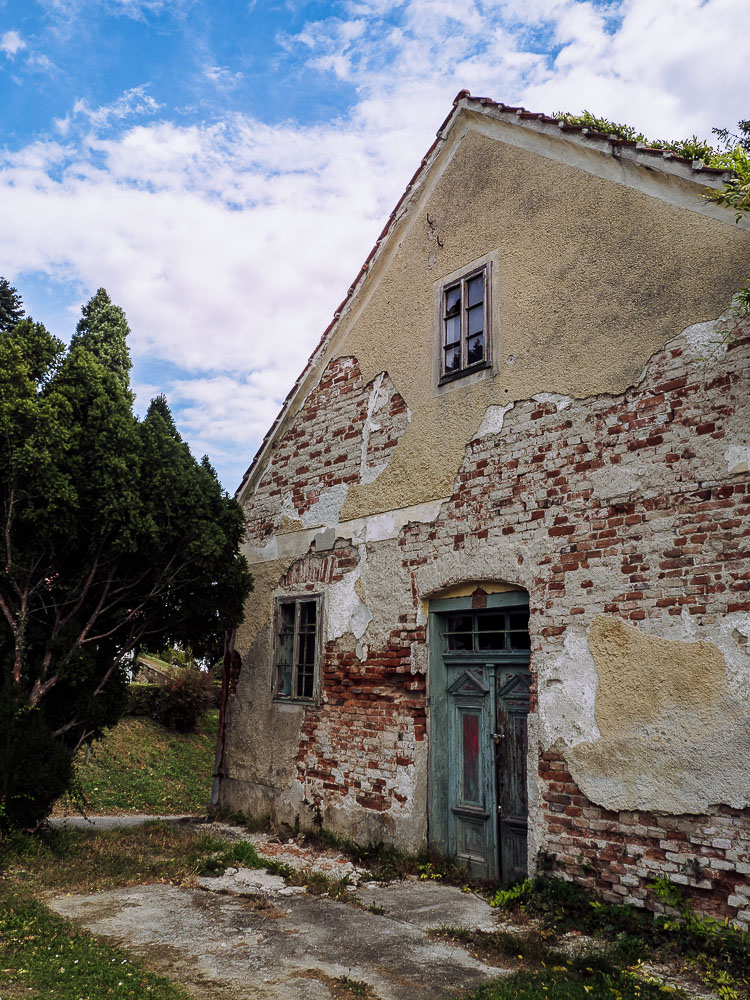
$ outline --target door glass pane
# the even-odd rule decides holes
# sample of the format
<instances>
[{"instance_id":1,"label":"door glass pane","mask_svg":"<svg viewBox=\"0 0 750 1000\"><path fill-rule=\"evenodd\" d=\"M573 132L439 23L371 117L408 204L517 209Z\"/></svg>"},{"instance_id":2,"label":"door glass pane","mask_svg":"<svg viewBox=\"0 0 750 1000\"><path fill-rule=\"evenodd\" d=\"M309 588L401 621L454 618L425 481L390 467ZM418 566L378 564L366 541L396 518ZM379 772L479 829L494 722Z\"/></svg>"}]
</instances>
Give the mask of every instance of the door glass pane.
<instances>
[{"instance_id":1,"label":"door glass pane","mask_svg":"<svg viewBox=\"0 0 750 1000\"><path fill-rule=\"evenodd\" d=\"M446 632L447 646L448 650L470 650L473 648L472 615L449 615L447 621L447 628Z\"/></svg>"},{"instance_id":2,"label":"door glass pane","mask_svg":"<svg viewBox=\"0 0 750 1000\"><path fill-rule=\"evenodd\" d=\"M467 305L470 307L483 302L484 294L484 277L482 273L470 279L467 283Z\"/></svg>"},{"instance_id":3,"label":"door glass pane","mask_svg":"<svg viewBox=\"0 0 750 1000\"><path fill-rule=\"evenodd\" d=\"M479 770L479 715L467 713L462 713L462 747L463 769L463 798L464 802L480 803Z\"/></svg>"},{"instance_id":4,"label":"door glass pane","mask_svg":"<svg viewBox=\"0 0 750 1000\"><path fill-rule=\"evenodd\" d=\"M511 631L510 642L511 648L525 650L530 649L530 639L528 629L529 613L526 611L509 615L509 623Z\"/></svg>"}]
</instances>

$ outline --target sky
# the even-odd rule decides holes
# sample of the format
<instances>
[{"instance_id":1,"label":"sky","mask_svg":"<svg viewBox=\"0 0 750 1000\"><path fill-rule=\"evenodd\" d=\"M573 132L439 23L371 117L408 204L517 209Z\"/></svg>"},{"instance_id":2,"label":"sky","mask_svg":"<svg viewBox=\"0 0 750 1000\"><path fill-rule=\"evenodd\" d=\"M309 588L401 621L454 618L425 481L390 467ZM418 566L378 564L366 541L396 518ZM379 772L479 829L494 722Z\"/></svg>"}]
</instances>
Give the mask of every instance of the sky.
<instances>
[{"instance_id":1,"label":"sky","mask_svg":"<svg viewBox=\"0 0 750 1000\"><path fill-rule=\"evenodd\" d=\"M750 42L744 0L340 0L0 0L0 273L19 289L29 314L68 341L85 302L102 285L128 316L136 408L142 414L155 394L165 393L181 433L197 457L207 452L226 490L234 493L261 440L461 89L543 113L585 110L635 126L651 138L705 137L750 116Z\"/></svg>"}]
</instances>

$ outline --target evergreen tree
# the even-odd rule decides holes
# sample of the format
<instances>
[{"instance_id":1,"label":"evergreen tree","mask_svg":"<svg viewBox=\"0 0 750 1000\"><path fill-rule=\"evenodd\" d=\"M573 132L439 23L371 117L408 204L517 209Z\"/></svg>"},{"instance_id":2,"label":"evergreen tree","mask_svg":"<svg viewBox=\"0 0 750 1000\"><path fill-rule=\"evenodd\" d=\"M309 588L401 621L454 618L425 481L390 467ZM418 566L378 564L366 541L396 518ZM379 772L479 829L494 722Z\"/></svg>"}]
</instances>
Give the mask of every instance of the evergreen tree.
<instances>
[{"instance_id":1,"label":"evergreen tree","mask_svg":"<svg viewBox=\"0 0 750 1000\"><path fill-rule=\"evenodd\" d=\"M25 312L20 294L4 277L0 277L0 332L6 332L13 329L25 316Z\"/></svg>"},{"instance_id":2,"label":"evergreen tree","mask_svg":"<svg viewBox=\"0 0 750 1000\"><path fill-rule=\"evenodd\" d=\"M143 422L134 417L127 379L130 364L124 339L125 317L100 290L84 311L84 322L69 350L40 325L24 319L12 332L0 332L0 516L4 527L3 559L0 563L0 826L34 827L48 814L56 798L70 785L74 750L116 722L124 707L126 685L125 658L142 643L163 645L178 641L200 651L220 633L239 624L252 579L238 551L244 528L241 508L223 492L208 462L197 463L180 437L163 396L155 400Z\"/></svg>"},{"instance_id":3,"label":"evergreen tree","mask_svg":"<svg viewBox=\"0 0 750 1000\"><path fill-rule=\"evenodd\" d=\"M77 347L83 347L99 361L105 368L114 373L123 388L128 388L131 366L131 362L127 345L127 338L130 332L124 311L112 303L108 294L104 288L100 288L88 303L82 309L82 317L77 324L76 331L71 341L71 350Z\"/></svg>"}]
</instances>

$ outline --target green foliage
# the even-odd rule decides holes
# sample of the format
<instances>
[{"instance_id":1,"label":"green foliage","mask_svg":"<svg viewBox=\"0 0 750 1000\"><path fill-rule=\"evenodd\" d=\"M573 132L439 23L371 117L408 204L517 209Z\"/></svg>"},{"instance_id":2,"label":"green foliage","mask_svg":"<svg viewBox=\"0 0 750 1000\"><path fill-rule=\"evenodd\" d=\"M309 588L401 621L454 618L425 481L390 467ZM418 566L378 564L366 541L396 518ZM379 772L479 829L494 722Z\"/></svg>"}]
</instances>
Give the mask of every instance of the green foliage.
<instances>
[{"instance_id":1,"label":"green foliage","mask_svg":"<svg viewBox=\"0 0 750 1000\"><path fill-rule=\"evenodd\" d=\"M123 310L112 303L105 289L100 288L92 298L82 309L82 317L78 323L70 345L71 352L80 347L87 351L104 367L116 377L122 388L128 391L130 372L132 366L126 340L130 330Z\"/></svg>"},{"instance_id":2,"label":"green foliage","mask_svg":"<svg viewBox=\"0 0 750 1000\"><path fill-rule=\"evenodd\" d=\"M6 332L12 330L24 317L25 313L21 297L16 288L12 286L4 277L0 277L0 332Z\"/></svg>"},{"instance_id":3,"label":"green foliage","mask_svg":"<svg viewBox=\"0 0 750 1000\"><path fill-rule=\"evenodd\" d=\"M573 930L604 939L616 948L619 955L630 962L653 949L688 957L715 979L723 973L736 988L738 997L750 987L748 960L750 953L750 935L725 922L696 914L680 890L665 878L658 879L649 886L660 901L675 911L672 915L655 915L645 909L602 902L579 884L549 877L524 882L494 896L492 904L511 911L521 909L525 914L540 919L544 927L559 931Z\"/></svg>"},{"instance_id":4,"label":"green foliage","mask_svg":"<svg viewBox=\"0 0 750 1000\"><path fill-rule=\"evenodd\" d=\"M179 675L159 683L159 694L156 704L157 719L162 725L171 730L184 733L195 731L198 724L214 701L214 682L209 674L195 669L182 671Z\"/></svg>"},{"instance_id":5,"label":"green foliage","mask_svg":"<svg viewBox=\"0 0 750 1000\"><path fill-rule=\"evenodd\" d=\"M113 947L51 912L25 893L0 887L0 996L8 996L54 997L58 1000L80 1000L84 997L112 996L138 998L157 997L161 1000L188 1000L188 994L162 977L147 971L142 963L121 949Z\"/></svg>"},{"instance_id":6,"label":"green foliage","mask_svg":"<svg viewBox=\"0 0 750 1000\"><path fill-rule=\"evenodd\" d=\"M723 144L721 149L695 136L682 140L650 140L630 126L612 122L586 111L577 115L566 112L557 112L553 117L571 124L587 127L625 141L640 142L650 147L669 151L680 157L701 161L709 166L735 172L735 176L727 182L722 190L709 192L706 196L709 200L735 209L738 221L743 213L750 211L750 122L744 121L739 123L740 137L723 128L713 130Z\"/></svg>"},{"instance_id":7,"label":"green foliage","mask_svg":"<svg viewBox=\"0 0 750 1000\"><path fill-rule=\"evenodd\" d=\"M40 325L27 320L0 334L0 509L5 537L0 586L0 826L32 826L42 820L68 779L72 752L116 722L125 708L127 680L124 660L141 642L186 643L198 650L240 621L251 578L238 549L243 530L242 511L222 490L208 462L196 462L178 435L164 398L156 399L142 423L134 415L122 349L126 328L122 314L101 291L87 307L70 351ZM27 757L35 779L19 777Z\"/></svg>"},{"instance_id":8,"label":"green foliage","mask_svg":"<svg viewBox=\"0 0 750 1000\"><path fill-rule=\"evenodd\" d=\"M125 718L92 746L88 759L83 746L76 755L74 764L80 802L85 811L92 813L111 813L134 812L163 814L186 813L205 813L210 799L217 735L217 711L211 711L204 717L197 733L182 734L171 732L149 718ZM59 803L57 811L78 811L78 804L67 796Z\"/></svg>"}]
</instances>

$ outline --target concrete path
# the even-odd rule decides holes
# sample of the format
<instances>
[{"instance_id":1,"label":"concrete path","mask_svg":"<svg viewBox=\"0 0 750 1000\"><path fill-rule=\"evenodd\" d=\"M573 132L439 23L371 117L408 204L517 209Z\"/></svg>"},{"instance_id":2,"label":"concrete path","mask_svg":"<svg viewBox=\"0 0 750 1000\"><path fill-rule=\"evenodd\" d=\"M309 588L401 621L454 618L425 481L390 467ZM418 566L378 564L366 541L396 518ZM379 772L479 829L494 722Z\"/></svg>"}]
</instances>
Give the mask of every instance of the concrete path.
<instances>
[{"instance_id":1,"label":"concrete path","mask_svg":"<svg viewBox=\"0 0 750 1000\"><path fill-rule=\"evenodd\" d=\"M116 889L88 895L68 895L47 901L55 911L141 955L153 969L186 986L199 1000L326 1000L354 994L342 992L341 976L369 985L368 1000L441 1000L467 991L503 974L503 970L483 964L462 948L430 937L427 930L441 926L460 926L490 930L500 924L496 913L479 897L456 888L412 878L387 884L367 881L367 874L335 851L318 851L293 841L281 842L265 834L244 834L256 843L259 853L294 861L295 867L316 868L334 876L344 869L354 883L347 902L307 894L302 887L287 886L281 877L249 869L230 869L221 877L199 879L197 889L160 884ZM133 824L137 817L94 817L98 829Z\"/></svg>"},{"instance_id":2,"label":"concrete path","mask_svg":"<svg viewBox=\"0 0 750 1000\"><path fill-rule=\"evenodd\" d=\"M220 997L231 1000L332 1000L337 979L344 976L370 985L372 1000L439 1000L472 988L503 973L471 957L464 949L428 937L424 927L462 922L465 927L473 898L451 888L410 882L370 891L386 911L381 915L348 904L300 893L283 895L282 886L248 885L235 894L205 890L156 885L118 889L84 896L63 896L49 901L54 910L123 945L145 958L151 967L186 986L197 998ZM488 916L482 911L479 922L487 926ZM363 893L363 904L371 895Z\"/></svg>"},{"instance_id":3,"label":"concrete path","mask_svg":"<svg viewBox=\"0 0 750 1000\"><path fill-rule=\"evenodd\" d=\"M97 829L107 830L112 829L134 827L150 821L162 821L178 823L182 822L195 821L196 817L190 814L172 815L127 814L115 815L94 815L85 817L78 814L62 817L51 817L48 821L53 828L63 828L84 829L88 830Z\"/></svg>"}]
</instances>

